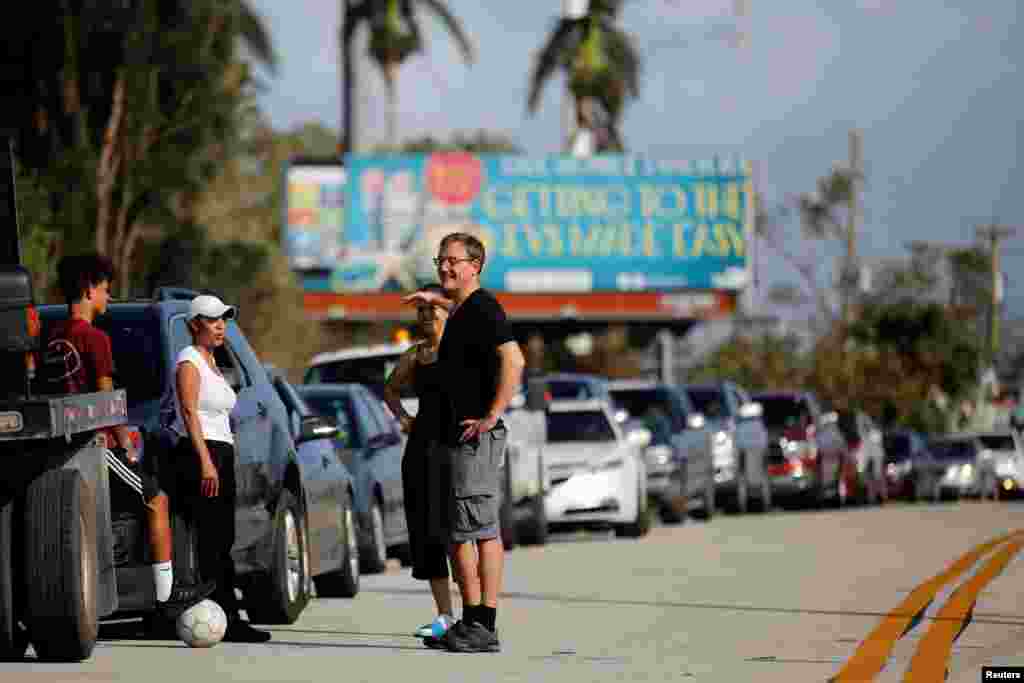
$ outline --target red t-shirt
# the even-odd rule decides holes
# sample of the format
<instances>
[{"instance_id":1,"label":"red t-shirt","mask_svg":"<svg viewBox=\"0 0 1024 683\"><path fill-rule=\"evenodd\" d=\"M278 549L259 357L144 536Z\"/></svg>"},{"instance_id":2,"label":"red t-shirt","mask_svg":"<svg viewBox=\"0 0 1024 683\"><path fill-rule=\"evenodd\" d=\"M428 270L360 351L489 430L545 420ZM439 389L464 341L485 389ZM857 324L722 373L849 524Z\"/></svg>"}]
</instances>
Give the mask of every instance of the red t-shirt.
<instances>
[{"instance_id":1,"label":"red t-shirt","mask_svg":"<svg viewBox=\"0 0 1024 683\"><path fill-rule=\"evenodd\" d=\"M112 377L114 370L110 337L104 332L85 320L77 319L69 319L56 323L51 330L46 351L51 357L57 355L63 358L65 391L70 394L97 392L99 389L98 381L100 377Z\"/></svg>"}]
</instances>

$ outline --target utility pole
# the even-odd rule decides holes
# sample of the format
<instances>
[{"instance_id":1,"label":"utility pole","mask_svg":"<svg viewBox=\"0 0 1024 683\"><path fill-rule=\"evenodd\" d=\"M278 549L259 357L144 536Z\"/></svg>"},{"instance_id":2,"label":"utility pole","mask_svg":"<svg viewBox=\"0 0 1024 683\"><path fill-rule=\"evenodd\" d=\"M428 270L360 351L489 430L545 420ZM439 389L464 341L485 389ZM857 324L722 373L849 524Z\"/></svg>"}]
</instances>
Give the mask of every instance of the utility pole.
<instances>
[{"instance_id":1,"label":"utility pole","mask_svg":"<svg viewBox=\"0 0 1024 683\"><path fill-rule=\"evenodd\" d=\"M1008 226L991 224L977 227L978 238L989 242L991 266L991 297L989 315L988 346L990 357L990 362L995 363L999 347L999 331L1000 319L999 306L1003 295L1002 288L999 245L1002 240L1012 236L1016 233L1016 228Z\"/></svg>"},{"instance_id":2,"label":"utility pole","mask_svg":"<svg viewBox=\"0 0 1024 683\"><path fill-rule=\"evenodd\" d=\"M354 5L361 0L341 0L341 19L342 25L339 37L341 44L340 56L342 64L341 119L342 132L338 151L340 155L353 152L354 144L354 98L356 90L355 77L355 67L353 59L354 21Z\"/></svg>"},{"instance_id":3,"label":"utility pole","mask_svg":"<svg viewBox=\"0 0 1024 683\"><path fill-rule=\"evenodd\" d=\"M860 189L863 178L863 149L862 131L852 128L849 133L849 171L850 188L847 211L847 222L845 240L845 261L841 278L842 282L843 308L842 314L845 324L851 324L854 316L854 303L859 287L860 277L856 242L860 218Z\"/></svg>"}]
</instances>

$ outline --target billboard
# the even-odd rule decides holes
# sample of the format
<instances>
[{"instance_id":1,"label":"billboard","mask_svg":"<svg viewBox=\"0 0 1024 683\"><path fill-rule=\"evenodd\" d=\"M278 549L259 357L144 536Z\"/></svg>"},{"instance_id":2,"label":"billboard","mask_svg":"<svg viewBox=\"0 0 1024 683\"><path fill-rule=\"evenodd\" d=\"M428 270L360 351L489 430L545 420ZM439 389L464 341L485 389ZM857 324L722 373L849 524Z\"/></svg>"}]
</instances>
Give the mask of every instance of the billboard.
<instances>
[{"instance_id":1,"label":"billboard","mask_svg":"<svg viewBox=\"0 0 1024 683\"><path fill-rule=\"evenodd\" d=\"M437 278L432 261L443 235L457 230L477 234L487 247L487 263L482 274L482 286L498 292L531 294L669 291L701 289L740 290L749 282L747 250L751 200L749 164L739 160L669 161L618 156L537 158L447 152L419 155L347 158L344 230L331 271L305 278L306 291L338 294L407 291Z\"/></svg>"},{"instance_id":2,"label":"billboard","mask_svg":"<svg viewBox=\"0 0 1024 683\"><path fill-rule=\"evenodd\" d=\"M285 172L285 211L284 248L293 269L300 270L332 269L339 263L343 236L344 214L344 198L346 187L346 172L340 164L326 161L306 161L296 160L289 164Z\"/></svg>"}]
</instances>

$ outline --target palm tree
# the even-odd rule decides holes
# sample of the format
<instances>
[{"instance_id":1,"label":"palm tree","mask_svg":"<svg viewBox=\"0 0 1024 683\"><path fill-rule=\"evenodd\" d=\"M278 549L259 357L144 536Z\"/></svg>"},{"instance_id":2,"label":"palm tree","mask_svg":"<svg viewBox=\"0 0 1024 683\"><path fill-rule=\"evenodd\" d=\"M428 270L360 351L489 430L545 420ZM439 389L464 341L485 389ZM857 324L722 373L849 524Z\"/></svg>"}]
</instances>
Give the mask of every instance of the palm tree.
<instances>
[{"instance_id":1,"label":"palm tree","mask_svg":"<svg viewBox=\"0 0 1024 683\"><path fill-rule=\"evenodd\" d=\"M528 111L532 114L536 112L544 85L559 68L568 74L570 91L575 103L577 126L595 133L601 128L601 119L606 118L605 128L608 136L598 147L603 150L622 151L623 147L618 127L626 97L636 98L639 94L641 60L631 38L615 24L623 4L621 0L590 0L587 10L581 17L563 17L558 21L536 60L529 80Z\"/></svg>"},{"instance_id":2,"label":"palm tree","mask_svg":"<svg viewBox=\"0 0 1024 683\"><path fill-rule=\"evenodd\" d=\"M447 3L441 0L349 0L342 37L343 48L348 55L355 32L360 24L367 23L370 33L369 54L380 68L388 90L389 108L387 127L389 144L397 145L397 77L399 68L412 55L423 51L425 46L417 10L422 8L435 15L454 39L466 63L471 65L475 58L475 50L461 23L450 10Z\"/></svg>"}]
</instances>

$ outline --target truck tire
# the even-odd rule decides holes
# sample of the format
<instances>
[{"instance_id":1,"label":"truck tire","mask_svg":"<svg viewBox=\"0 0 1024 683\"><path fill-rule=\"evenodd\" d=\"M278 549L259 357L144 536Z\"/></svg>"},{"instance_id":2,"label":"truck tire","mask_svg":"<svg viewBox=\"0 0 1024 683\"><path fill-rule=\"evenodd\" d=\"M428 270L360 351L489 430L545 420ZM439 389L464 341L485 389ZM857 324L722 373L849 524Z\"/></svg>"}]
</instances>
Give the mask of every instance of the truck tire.
<instances>
[{"instance_id":1,"label":"truck tire","mask_svg":"<svg viewBox=\"0 0 1024 683\"><path fill-rule=\"evenodd\" d=\"M14 568L11 560L15 543L13 536L14 499L0 499L0 661L8 661L22 659L28 643L24 633L18 623L14 602Z\"/></svg>"},{"instance_id":2,"label":"truck tire","mask_svg":"<svg viewBox=\"0 0 1024 683\"><path fill-rule=\"evenodd\" d=\"M281 493L274 519L273 552L269 574L254 582L246 592L246 610L252 622L263 624L291 624L296 621L308 603L310 596L308 533L302 506L290 491L286 490Z\"/></svg>"},{"instance_id":3,"label":"truck tire","mask_svg":"<svg viewBox=\"0 0 1024 683\"><path fill-rule=\"evenodd\" d=\"M344 549L343 565L335 571L314 578L318 597L330 598L335 597L352 598L358 594L360 582L359 550L356 525L350 494L346 493L343 498L342 509L342 535L341 543Z\"/></svg>"},{"instance_id":4,"label":"truck tire","mask_svg":"<svg viewBox=\"0 0 1024 683\"><path fill-rule=\"evenodd\" d=\"M61 469L46 472L29 484L25 499L25 538L32 540L23 544L25 599L25 618L31 642L40 659L51 661L80 661L90 657L98 637L96 515L94 496L78 470Z\"/></svg>"}]
</instances>

